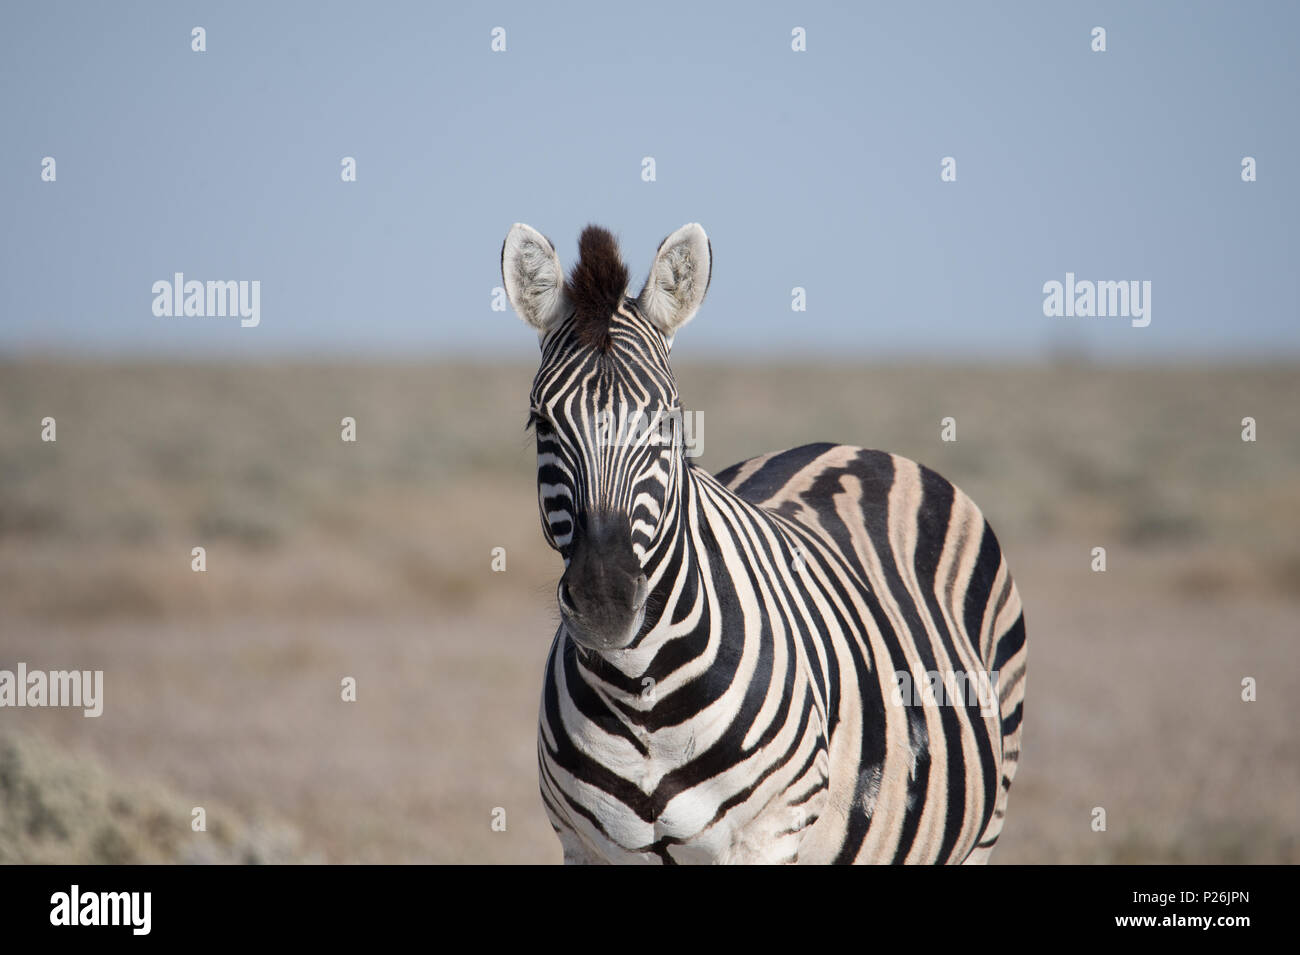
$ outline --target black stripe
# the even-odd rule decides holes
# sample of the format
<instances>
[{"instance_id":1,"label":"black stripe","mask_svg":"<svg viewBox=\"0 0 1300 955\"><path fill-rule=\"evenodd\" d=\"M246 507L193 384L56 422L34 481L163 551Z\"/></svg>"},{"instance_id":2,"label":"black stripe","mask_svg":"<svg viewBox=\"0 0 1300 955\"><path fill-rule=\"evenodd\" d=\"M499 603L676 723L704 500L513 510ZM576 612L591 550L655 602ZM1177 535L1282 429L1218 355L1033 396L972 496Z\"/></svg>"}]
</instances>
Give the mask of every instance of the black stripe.
<instances>
[{"instance_id":1,"label":"black stripe","mask_svg":"<svg viewBox=\"0 0 1300 955\"><path fill-rule=\"evenodd\" d=\"M996 652L992 667L993 671L1000 671L1005 664L1022 649L1025 643L1025 630L1023 614L1021 614L1016 621L998 641Z\"/></svg>"},{"instance_id":2,"label":"black stripe","mask_svg":"<svg viewBox=\"0 0 1300 955\"><path fill-rule=\"evenodd\" d=\"M1001 731L1003 738L1011 736L1019 728L1023 713L1023 702L1017 704L1013 712L1001 721Z\"/></svg>"},{"instance_id":3,"label":"black stripe","mask_svg":"<svg viewBox=\"0 0 1300 955\"><path fill-rule=\"evenodd\" d=\"M753 502L763 501L780 491L788 484L792 477L836 445L828 443L816 443L802 446L774 455L738 487L732 490L743 499ZM724 484L730 480L722 475L733 477L744 462L719 473L718 480Z\"/></svg>"}]
</instances>

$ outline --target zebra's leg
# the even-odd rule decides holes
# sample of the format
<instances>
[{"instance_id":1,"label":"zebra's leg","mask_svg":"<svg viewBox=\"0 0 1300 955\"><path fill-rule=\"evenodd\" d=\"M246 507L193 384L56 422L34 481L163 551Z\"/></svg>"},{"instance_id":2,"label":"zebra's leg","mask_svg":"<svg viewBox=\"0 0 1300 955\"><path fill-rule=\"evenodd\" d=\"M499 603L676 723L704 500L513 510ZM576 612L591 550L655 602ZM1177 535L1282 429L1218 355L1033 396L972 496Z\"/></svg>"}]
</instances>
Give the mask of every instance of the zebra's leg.
<instances>
[{"instance_id":1,"label":"zebra's leg","mask_svg":"<svg viewBox=\"0 0 1300 955\"><path fill-rule=\"evenodd\" d=\"M793 792L789 790L777 793L737 836L736 840L717 861L724 864L792 864L799 860L801 844L817 819L825 799L825 790L818 788L815 797L796 806L792 801Z\"/></svg>"},{"instance_id":2,"label":"zebra's leg","mask_svg":"<svg viewBox=\"0 0 1300 955\"><path fill-rule=\"evenodd\" d=\"M563 864L568 865L602 865L609 864L608 860L599 855L571 829L561 829L557 828L556 831L561 843L563 852Z\"/></svg>"}]
</instances>

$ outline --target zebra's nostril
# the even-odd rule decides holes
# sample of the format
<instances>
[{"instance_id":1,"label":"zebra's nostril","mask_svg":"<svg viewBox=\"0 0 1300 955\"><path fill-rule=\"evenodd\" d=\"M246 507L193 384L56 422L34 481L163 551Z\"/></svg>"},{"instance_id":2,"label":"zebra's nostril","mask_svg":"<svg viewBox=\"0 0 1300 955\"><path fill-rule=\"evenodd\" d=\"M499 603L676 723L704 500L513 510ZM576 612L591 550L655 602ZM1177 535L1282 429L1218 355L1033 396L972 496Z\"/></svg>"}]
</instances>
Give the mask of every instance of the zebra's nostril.
<instances>
[{"instance_id":1,"label":"zebra's nostril","mask_svg":"<svg viewBox=\"0 0 1300 955\"><path fill-rule=\"evenodd\" d=\"M557 596L559 605L564 612L571 615L576 615L577 611L572 602L567 584L561 579L557 589Z\"/></svg>"},{"instance_id":2,"label":"zebra's nostril","mask_svg":"<svg viewBox=\"0 0 1300 955\"><path fill-rule=\"evenodd\" d=\"M633 595L632 606L633 611L637 611L644 605L649 593L648 582L646 575L642 574L637 579Z\"/></svg>"}]
</instances>

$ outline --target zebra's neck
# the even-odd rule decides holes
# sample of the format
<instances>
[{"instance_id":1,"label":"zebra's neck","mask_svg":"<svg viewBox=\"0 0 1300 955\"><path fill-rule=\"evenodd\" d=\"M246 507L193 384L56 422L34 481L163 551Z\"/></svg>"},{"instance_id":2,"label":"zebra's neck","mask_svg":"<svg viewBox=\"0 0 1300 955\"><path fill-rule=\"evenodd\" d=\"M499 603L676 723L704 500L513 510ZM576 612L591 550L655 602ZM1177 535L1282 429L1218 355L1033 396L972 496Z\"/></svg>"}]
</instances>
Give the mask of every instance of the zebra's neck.
<instances>
[{"instance_id":1,"label":"zebra's neck","mask_svg":"<svg viewBox=\"0 0 1300 955\"><path fill-rule=\"evenodd\" d=\"M713 527L720 519L719 502L729 510L758 511L713 480L709 475L683 464L676 476L676 486L668 496L659 541L643 568L651 587L646 618L640 637L631 648L611 651L580 651L580 656L604 670L609 665L628 677L675 671L684 661L715 658L717 642L724 638L718 593L712 579L722 558L720 541L732 539L735 531L725 526Z\"/></svg>"}]
</instances>

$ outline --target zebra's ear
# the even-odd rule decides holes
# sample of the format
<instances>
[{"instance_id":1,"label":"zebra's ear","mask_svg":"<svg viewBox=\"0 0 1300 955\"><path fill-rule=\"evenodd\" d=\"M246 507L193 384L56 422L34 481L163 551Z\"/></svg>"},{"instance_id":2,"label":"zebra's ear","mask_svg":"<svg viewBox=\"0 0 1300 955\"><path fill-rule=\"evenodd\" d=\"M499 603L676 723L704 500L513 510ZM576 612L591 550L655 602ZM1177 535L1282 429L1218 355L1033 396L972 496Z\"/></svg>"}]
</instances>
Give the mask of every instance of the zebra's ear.
<instances>
[{"instance_id":1,"label":"zebra's ear","mask_svg":"<svg viewBox=\"0 0 1300 955\"><path fill-rule=\"evenodd\" d=\"M704 230L698 223L691 223L679 229L664 240L657 251L647 282L638 299L638 305L642 313L669 339L696 314L705 296L711 276L711 246Z\"/></svg>"},{"instance_id":2,"label":"zebra's ear","mask_svg":"<svg viewBox=\"0 0 1300 955\"><path fill-rule=\"evenodd\" d=\"M564 312L566 299L563 270L553 244L536 230L523 223L514 223L503 244L501 266L507 296L518 315L541 335L545 334L552 322Z\"/></svg>"}]
</instances>

